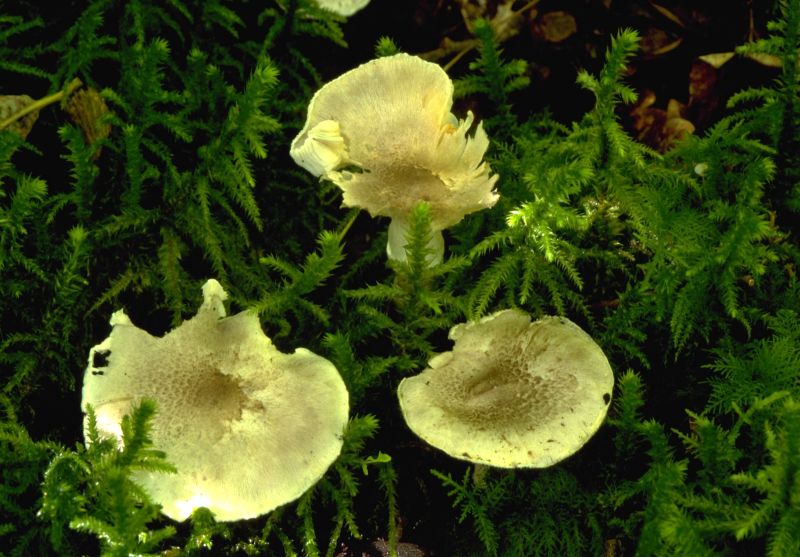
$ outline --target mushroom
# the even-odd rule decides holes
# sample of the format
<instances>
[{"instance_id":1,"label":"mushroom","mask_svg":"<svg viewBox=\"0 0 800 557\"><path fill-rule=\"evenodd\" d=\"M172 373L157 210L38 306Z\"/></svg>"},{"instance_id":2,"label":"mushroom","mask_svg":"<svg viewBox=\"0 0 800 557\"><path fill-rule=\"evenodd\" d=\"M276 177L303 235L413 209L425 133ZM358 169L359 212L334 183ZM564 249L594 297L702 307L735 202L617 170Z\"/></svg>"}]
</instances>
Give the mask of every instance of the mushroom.
<instances>
[{"instance_id":1,"label":"mushroom","mask_svg":"<svg viewBox=\"0 0 800 557\"><path fill-rule=\"evenodd\" d=\"M453 84L441 66L402 53L369 61L323 86L313 97L309 105L305 126L293 141L290 153L295 161L314 175L330 180L342 189L344 206L365 208L371 215L391 218L387 251L390 258L404 260L408 217L414 206L422 201L429 203L433 238L429 247L436 254L429 263L435 264L441 261L445 249L441 231L458 223L467 214L493 206L499 198L494 188L498 177L492 174L488 164L482 160L490 141L479 123L471 137L467 135L475 120L471 112L461 122L450 112L453 101Z\"/></svg>"},{"instance_id":2,"label":"mushroom","mask_svg":"<svg viewBox=\"0 0 800 557\"><path fill-rule=\"evenodd\" d=\"M204 301L196 315L159 339L134 326L122 309L111 315L112 334L91 350L83 384L82 409L94 408L100 433L121 441L121 420L135 402L147 397L156 401L158 412L153 421L152 437L155 447L165 451L177 474L137 472L135 479L162 508L162 512L178 522L187 518L196 507L204 506L225 522L259 516L295 499L317 482L340 453L348 415L348 392L333 363L301 347L291 354L280 353L263 333L257 316L248 310L228 318L222 301L228 296L216 280L209 280L203 287Z\"/></svg>"},{"instance_id":3,"label":"mushroom","mask_svg":"<svg viewBox=\"0 0 800 557\"><path fill-rule=\"evenodd\" d=\"M505 468L550 466L575 453L597 431L607 412L614 381L611 368L600 347L579 327L564 317L547 317L531 323L529 316L520 310L512 309L498 312L479 321L456 325L448 336L456 342L452 351L436 355L429 362L429 367L418 375L401 380L398 391L401 410L410 429L425 441L454 457L475 463Z\"/></svg>"},{"instance_id":4,"label":"mushroom","mask_svg":"<svg viewBox=\"0 0 800 557\"><path fill-rule=\"evenodd\" d=\"M362 9L368 4L370 0L316 0L318 5L322 8L343 16L348 17Z\"/></svg>"}]
</instances>

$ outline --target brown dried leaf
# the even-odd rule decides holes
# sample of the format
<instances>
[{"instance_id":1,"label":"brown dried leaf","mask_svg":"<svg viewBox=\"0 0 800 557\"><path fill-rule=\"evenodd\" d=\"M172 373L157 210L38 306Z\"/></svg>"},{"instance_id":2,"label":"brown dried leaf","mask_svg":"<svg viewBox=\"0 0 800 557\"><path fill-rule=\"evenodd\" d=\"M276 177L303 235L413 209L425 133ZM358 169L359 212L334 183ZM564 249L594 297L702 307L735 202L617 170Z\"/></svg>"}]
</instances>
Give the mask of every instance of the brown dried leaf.
<instances>
[{"instance_id":1,"label":"brown dried leaf","mask_svg":"<svg viewBox=\"0 0 800 557\"><path fill-rule=\"evenodd\" d=\"M33 103L34 99L27 95L4 95L0 97L0 122L4 122L23 111L27 107ZM26 138L38 118L39 111L35 110L13 121L3 128L15 133L24 139Z\"/></svg>"},{"instance_id":2,"label":"brown dried leaf","mask_svg":"<svg viewBox=\"0 0 800 557\"><path fill-rule=\"evenodd\" d=\"M464 22L470 27L472 21L486 16L487 6L486 1L462 0L457 0Z\"/></svg>"},{"instance_id":3,"label":"brown dried leaf","mask_svg":"<svg viewBox=\"0 0 800 557\"><path fill-rule=\"evenodd\" d=\"M499 4L495 16L489 20L490 25L499 42L503 42L518 34L523 23L523 18L519 11L513 11L513 0L508 0Z\"/></svg>"},{"instance_id":4,"label":"brown dried leaf","mask_svg":"<svg viewBox=\"0 0 800 557\"><path fill-rule=\"evenodd\" d=\"M659 28L650 28L645 33L640 42L643 55L649 58L660 56L673 50L682 44L684 38L680 37L675 38L674 36Z\"/></svg>"},{"instance_id":5,"label":"brown dried leaf","mask_svg":"<svg viewBox=\"0 0 800 557\"><path fill-rule=\"evenodd\" d=\"M650 5L656 10L663 16L674 23L680 27L685 27L683 21L674 13L665 7L661 5L654 2L650 2Z\"/></svg>"},{"instance_id":6,"label":"brown dried leaf","mask_svg":"<svg viewBox=\"0 0 800 557\"><path fill-rule=\"evenodd\" d=\"M753 53L746 56L756 62L766 67L779 69L782 67L782 63L781 59L777 56L769 54L763 53Z\"/></svg>"},{"instance_id":7,"label":"brown dried leaf","mask_svg":"<svg viewBox=\"0 0 800 557\"><path fill-rule=\"evenodd\" d=\"M546 42L557 43L565 40L577 32L577 24L573 15L564 11L553 11L541 14L533 24L532 28L532 32L535 37Z\"/></svg>"},{"instance_id":8,"label":"brown dried leaf","mask_svg":"<svg viewBox=\"0 0 800 557\"><path fill-rule=\"evenodd\" d=\"M515 11L513 6L516 0L500 0L496 2L488 2L484 0L458 0L461 14L467 28L473 33L473 24L475 20L482 18L487 20L499 42L503 42L518 34L524 21L523 12L531 10L537 2L531 2Z\"/></svg>"},{"instance_id":9,"label":"brown dried leaf","mask_svg":"<svg viewBox=\"0 0 800 557\"><path fill-rule=\"evenodd\" d=\"M695 131L695 127L693 123L683 117L685 106L675 99L670 99L666 111L666 120L661 135L661 142L659 146L660 150L665 151Z\"/></svg>"},{"instance_id":10,"label":"brown dried leaf","mask_svg":"<svg viewBox=\"0 0 800 557\"><path fill-rule=\"evenodd\" d=\"M683 40L683 37L679 37L672 41L658 48L654 51L652 53L653 56L659 56L667 53L673 50L682 44Z\"/></svg>"},{"instance_id":11,"label":"brown dried leaf","mask_svg":"<svg viewBox=\"0 0 800 557\"><path fill-rule=\"evenodd\" d=\"M705 55L699 56L698 59L712 66L715 70L720 68L734 57L736 53L728 51L730 52L709 53Z\"/></svg>"},{"instance_id":12,"label":"brown dried leaf","mask_svg":"<svg viewBox=\"0 0 800 557\"><path fill-rule=\"evenodd\" d=\"M390 553L388 543L384 540L380 538L372 542L364 542L358 545L358 547L351 548L343 543L334 557L389 557ZM433 551L425 549L413 543L399 542L397 545L397 553L392 555L397 555L397 557L434 557L435 553Z\"/></svg>"},{"instance_id":13,"label":"brown dried leaf","mask_svg":"<svg viewBox=\"0 0 800 557\"><path fill-rule=\"evenodd\" d=\"M701 57L692 64L689 76L689 101L690 105L707 105L714 102L716 95L715 91L718 80L718 68Z\"/></svg>"},{"instance_id":14,"label":"brown dried leaf","mask_svg":"<svg viewBox=\"0 0 800 557\"><path fill-rule=\"evenodd\" d=\"M427 557L431 554L420 547L414 544L402 542L397 543L397 557ZM390 553L388 544L384 540L380 539L374 542L373 541L373 546L380 551L382 557L389 557Z\"/></svg>"},{"instance_id":15,"label":"brown dried leaf","mask_svg":"<svg viewBox=\"0 0 800 557\"><path fill-rule=\"evenodd\" d=\"M666 152L679 141L694 132L695 127L692 122L684 118L685 106L673 98L669 100L666 110L655 107L656 97L655 93L648 90L641 95L639 101L630 111L637 140L654 148L661 152Z\"/></svg>"},{"instance_id":16,"label":"brown dried leaf","mask_svg":"<svg viewBox=\"0 0 800 557\"><path fill-rule=\"evenodd\" d=\"M86 88L73 93L65 104L64 109L69 115L73 122L81 128L88 144L92 144L109 136L111 127L104 117L110 112L104 100L94 88ZM95 156L99 156L99 149Z\"/></svg>"}]
</instances>

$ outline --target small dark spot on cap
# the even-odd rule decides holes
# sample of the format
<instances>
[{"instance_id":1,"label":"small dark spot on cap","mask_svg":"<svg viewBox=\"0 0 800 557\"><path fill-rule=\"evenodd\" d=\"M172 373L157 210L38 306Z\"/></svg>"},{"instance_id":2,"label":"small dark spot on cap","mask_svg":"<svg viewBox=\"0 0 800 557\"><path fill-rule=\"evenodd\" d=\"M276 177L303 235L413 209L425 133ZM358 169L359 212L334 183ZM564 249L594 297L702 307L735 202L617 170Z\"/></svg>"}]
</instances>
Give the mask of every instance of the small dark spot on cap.
<instances>
[{"instance_id":1,"label":"small dark spot on cap","mask_svg":"<svg viewBox=\"0 0 800 557\"><path fill-rule=\"evenodd\" d=\"M92 375L96 376L100 375L100 376L104 375L104 372L102 371L92 371Z\"/></svg>"},{"instance_id":2,"label":"small dark spot on cap","mask_svg":"<svg viewBox=\"0 0 800 557\"><path fill-rule=\"evenodd\" d=\"M607 404L611 401L610 400L611 397L609 393L604 393L603 396L603 400L605 404Z\"/></svg>"},{"instance_id":3,"label":"small dark spot on cap","mask_svg":"<svg viewBox=\"0 0 800 557\"><path fill-rule=\"evenodd\" d=\"M101 367L106 367L108 364L108 356L112 353L108 350L103 350L101 351L95 351L93 354L92 366L96 368Z\"/></svg>"}]
</instances>

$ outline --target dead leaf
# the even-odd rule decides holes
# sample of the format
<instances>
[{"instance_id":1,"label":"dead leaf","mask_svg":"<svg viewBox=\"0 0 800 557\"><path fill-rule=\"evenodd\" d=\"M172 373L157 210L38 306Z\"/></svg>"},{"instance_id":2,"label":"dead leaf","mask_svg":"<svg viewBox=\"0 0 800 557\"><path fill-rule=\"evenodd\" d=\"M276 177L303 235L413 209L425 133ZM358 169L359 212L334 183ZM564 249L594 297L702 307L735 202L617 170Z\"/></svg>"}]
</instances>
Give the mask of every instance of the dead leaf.
<instances>
[{"instance_id":1,"label":"dead leaf","mask_svg":"<svg viewBox=\"0 0 800 557\"><path fill-rule=\"evenodd\" d=\"M565 40L577 32L577 24L575 18L571 14L564 11L552 11L540 15L532 24L532 32L535 37L546 42L557 43Z\"/></svg>"},{"instance_id":2,"label":"dead leaf","mask_svg":"<svg viewBox=\"0 0 800 557\"><path fill-rule=\"evenodd\" d=\"M782 68L782 62L780 57L774 55L763 53L753 53L746 56L756 62L766 67L779 69Z\"/></svg>"},{"instance_id":3,"label":"dead leaf","mask_svg":"<svg viewBox=\"0 0 800 557\"><path fill-rule=\"evenodd\" d=\"M403 542L399 542L397 545L397 557L429 557L431 554L420 547L414 544ZM388 544L384 540L380 539L375 541L372 545L381 552L381 557L389 557L390 553Z\"/></svg>"},{"instance_id":4,"label":"dead leaf","mask_svg":"<svg viewBox=\"0 0 800 557\"><path fill-rule=\"evenodd\" d=\"M487 20L499 44L519 34L526 17L533 17L537 11L533 8L540 0L531 0L517 10L513 8L515 0L501 0L497 3L484 0L457 0L466 29L474 35L474 22L480 18ZM437 61L452 55L455 56L443 67L447 70L470 51L478 46L480 42L477 38L462 40L455 40L447 36L441 40L439 48L418 54L421 58L431 61Z\"/></svg>"},{"instance_id":5,"label":"dead leaf","mask_svg":"<svg viewBox=\"0 0 800 557\"><path fill-rule=\"evenodd\" d=\"M659 146L659 150L666 151L680 141L695 131L695 127L693 123L683 117L685 109L684 105L675 99L669 99L666 112L666 120L661 135L661 142Z\"/></svg>"},{"instance_id":6,"label":"dead leaf","mask_svg":"<svg viewBox=\"0 0 800 557\"><path fill-rule=\"evenodd\" d=\"M94 88L84 88L70 95L64 107L70 118L82 129L88 145L90 145L109 136L111 127L104 117L110 112L104 100ZM95 154L95 158L99 156L99 149Z\"/></svg>"},{"instance_id":7,"label":"dead leaf","mask_svg":"<svg viewBox=\"0 0 800 557\"><path fill-rule=\"evenodd\" d=\"M487 20L499 42L503 42L518 34L524 21L523 13L530 11L536 12L533 8L539 0L529 2L517 10L513 9L516 0L501 0L495 3L484 0L458 0L462 17L468 30L474 33L474 21L480 18Z\"/></svg>"},{"instance_id":8,"label":"dead leaf","mask_svg":"<svg viewBox=\"0 0 800 557\"><path fill-rule=\"evenodd\" d=\"M712 58L710 62L706 60L704 56L695 61L690 69L688 90L689 94L688 103L694 115L694 120L702 125L715 114L720 103L718 82L720 78L720 70L725 64L715 65L724 58Z\"/></svg>"},{"instance_id":9,"label":"dead leaf","mask_svg":"<svg viewBox=\"0 0 800 557\"><path fill-rule=\"evenodd\" d=\"M710 53L705 55L699 56L698 59L705 62L711 66L715 69L719 69L726 63L732 59L735 55L735 52L728 52Z\"/></svg>"},{"instance_id":10,"label":"dead leaf","mask_svg":"<svg viewBox=\"0 0 800 557\"><path fill-rule=\"evenodd\" d=\"M668 53L681 45L683 41L683 37L675 37L671 34L659 28L650 28L645 32L640 41L640 45L642 53L645 57L652 58Z\"/></svg>"},{"instance_id":11,"label":"dead leaf","mask_svg":"<svg viewBox=\"0 0 800 557\"><path fill-rule=\"evenodd\" d=\"M514 0L507 0L498 5L496 13L489 21L491 27L499 42L503 42L518 34L523 23L523 18L521 11L513 11Z\"/></svg>"},{"instance_id":12,"label":"dead leaf","mask_svg":"<svg viewBox=\"0 0 800 557\"><path fill-rule=\"evenodd\" d=\"M656 97L654 91L647 90L640 96L640 100L630 111L637 140L661 152L666 152L678 142L694 132L695 125L684 117L685 106L675 99L670 99L666 109L655 107Z\"/></svg>"},{"instance_id":13,"label":"dead leaf","mask_svg":"<svg viewBox=\"0 0 800 557\"><path fill-rule=\"evenodd\" d=\"M663 16L680 27L685 27L683 21L674 13L665 7L654 2L650 2L650 5Z\"/></svg>"},{"instance_id":14,"label":"dead leaf","mask_svg":"<svg viewBox=\"0 0 800 557\"><path fill-rule=\"evenodd\" d=\"M658 48L652 52L652 56L659 56L667 53L673 50L682 44L683 40L683 37L679 37L674 40Z\"/></svg>"},{"instance_id":15,"label":"dead leaf","mask_svg":"<svg viewBox=\"0 0 800 557\"><path fill-rule=\"evenodd\" d=\"M11 121L11 119L18 115L34 102L34 99L27 95L4 95L0 97L0 129L8 130L18 135L24 140L30 132L38 117L39 111L35 110Z\"/></svg>"},{"instance_id":16,"label":"dead leaf","mask_svg":"<svg viewBox=\"0 0 800 557\"><path fill-rule=\"evenodd\" d=\"M6 95L0 96L0 130L7 129L25 139L31 130L39 115L39 111L45 107L60 101L82 85L80 79L75 78L62 90L37 100L27 95Z\"/></svg>"},{"instance_id":17,"label":"dead leaf","mask_svg":"<svg viewBox=\"0 0 800 557\"><path fill-rule=\"evenodd\" d=\"M388 543L384 540L380 538L370 543L368 542L363 542L352 548L345 544L341 544L335 557L389 557L390 553ZM434 551L424 549L416 544L404 542L397 543L397 551L396 555L399 557L435 557Z\"/></svg>"}]
</instances>

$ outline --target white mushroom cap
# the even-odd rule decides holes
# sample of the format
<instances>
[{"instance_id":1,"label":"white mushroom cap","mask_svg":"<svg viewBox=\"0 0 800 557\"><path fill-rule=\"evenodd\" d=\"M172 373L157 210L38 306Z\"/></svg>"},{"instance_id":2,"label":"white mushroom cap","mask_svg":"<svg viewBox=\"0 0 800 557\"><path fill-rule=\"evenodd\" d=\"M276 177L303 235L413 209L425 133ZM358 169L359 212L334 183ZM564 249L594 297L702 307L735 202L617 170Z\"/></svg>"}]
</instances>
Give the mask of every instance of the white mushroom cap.
<instances>
[{"instance_id":1,"label":"white mushroom cap","mask_svg":"<svg viewBox=\"0 0 800 557\"><path fill-rule=\"evenodd\" d=\"M222 301L227 295L217 281L211 280L203 287L204 302L195 316L159 339L134 326L122 310L115 312L111 320L112 332L105 341L91 349L83 387L82 408L94 407L100 432L121 440L120 421L134 403L146 397L158 403L152 434L155 447L165 451L178 474L137 473L136 479L172 519L185 520L197 506L207 506L221 521L256 517L295 499L318 481L340 452L348 416L348 393L333 363L300 347L292 354L280 353L263 333L257 315L246 311L226 319ZM107 354L107 366L95 365L95 355Z\"/></svg>"},{"instance_id":2,"label":"white mushroom cap","mask_svg":"<svg viewBox=\"0 0 800 557\"><path fill-rule=\"evenodd\" d=\"M531 323L528 315L518 310L504 310L476 322L461 324L452 328L449 337L455 341L454 349L431 358L428 368L420 374L403 380L398 389L400 405L408 426L425 441L457 458L498 467L546 467L572 455L596 432L606 415L614 382L612 370L600 347L579 327L566 318L548 317Z\"/></svg>"},{"instance_id":3,"label":"white mushroom cap","mask_svg":"<svg viewBox=\"0 0 800 557\"><path fill-rule=\"evenodd\" d=\"M372 216L383 216L403 220L419 201L429 202L433 230L442 230L459 222L465 215L494 205L499 197L494 189L497 178L483 160L489 141L481 125L477 126L472 137L467 136L474 119L470 112L464 121L459 121L451 114L453 85L445 71L437 65L407 54L399 54L370 61L344 74L322 87L311 100L305 126L292 143L291 154L296 162L314 174L331 180L342 189L344 206L365 208ZM362 172L355 172L347 167L359 166Z\"/></svg>"},{"instance_id":4,"label":"white mushroom cap","mask_svg":"<svg viewBox=\"0 0 800 557\"><path fill-rule=\"evenodd\" d=\"M318 5L325 9L346 17L350 16L362 9L368 4L370 0L316 0Z\"/></svg>"}]
</instances>

